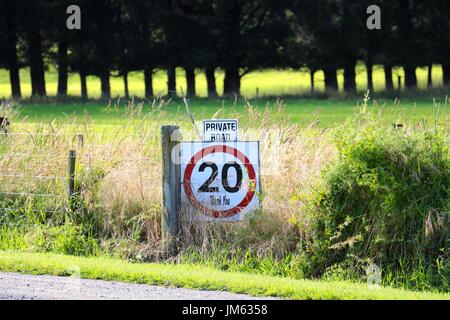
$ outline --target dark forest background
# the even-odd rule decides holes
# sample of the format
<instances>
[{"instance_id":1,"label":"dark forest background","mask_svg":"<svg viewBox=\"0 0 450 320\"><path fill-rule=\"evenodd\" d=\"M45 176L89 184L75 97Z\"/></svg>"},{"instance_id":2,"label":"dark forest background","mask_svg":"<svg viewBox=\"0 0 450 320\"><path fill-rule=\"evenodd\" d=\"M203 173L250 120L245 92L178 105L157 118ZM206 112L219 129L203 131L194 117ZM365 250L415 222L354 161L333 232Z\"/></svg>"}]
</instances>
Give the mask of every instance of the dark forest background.
<instances>
[{"instance_id":1,"label":"dark forest background","mask_svg":"<svg viewBox=\"0 0 450 320\"><path fill-rule=\"evenodd\" d=\"M405 88L417 87L416 68L436 64L442 65L444 86L450 84L450 1L442 0L415 1L411 0L276 0L159 0L155 1L141 0L0 0L0 68L8 68L13 98L21 97L19 69L29 67L33 96L46 96L44 73L49 64L57 65L58 74L58 97L67 95L69 71L80 74L82 97L87 98L87 75L100 77L102 97L111 97L110 76L123 77L126 96L128 96L128 74L133 71L144 71L145 93L147 97L153 96L152 76L157 69L167 70L168 94L176 92L176 67L185 68L188 95L195 96L195 70L204 70L207 80L208 97L217 96L215 72L218 68L224 70L224 95L240 94L241 77L253 70L267 68L309 68L312 78L315 71L324 70L326 90L338 90L337 69L344 69L344 91L349 92L356 90L355 67L358 61L363 61L367 67L368 88L372 89L372 70L374 65L384 65L386 89L393 89L392 68L398 66L402 67L405 75ZM374 4L381 8L382 26L381 30L370 30L366 27L367 7ZM82 30L67 30L67 7L73 4L81 7Z\"/></svg>"}]
</instances>

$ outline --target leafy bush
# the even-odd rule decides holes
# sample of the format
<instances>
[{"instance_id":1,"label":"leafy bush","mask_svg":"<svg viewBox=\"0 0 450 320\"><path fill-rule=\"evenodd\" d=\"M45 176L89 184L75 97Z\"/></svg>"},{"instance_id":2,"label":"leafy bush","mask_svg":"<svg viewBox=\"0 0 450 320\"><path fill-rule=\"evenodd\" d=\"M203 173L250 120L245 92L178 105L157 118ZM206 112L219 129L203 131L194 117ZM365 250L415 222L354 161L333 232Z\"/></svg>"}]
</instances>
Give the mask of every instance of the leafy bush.
<instances>
[{"instance_id":1,"label":"leafy bush","mask_svg":"<svg viewBox=\"0 0 450 320\"><path fill-rule=\"evenodd\" d=\"M360 272L369 263L376 263L387 273L409 275L420 266L424 269L424 273L437 275L437 285L443 287L442 276L432 270L439 270L441 274L449 271L449 222L450 162L449 151L444 138L435 131L406 131L402 129L387 129L372 123L358 129L345 129L336 133L336 143L340 158L325 170L323 176L323 183L310 209L311 222L310 239L307 249L314 266L311 274L320 275L334 265L350 260L360 263Z\"/></svg>"},{"instance_id":2,"label":"leafy bush","mask_svg":"<svg viewBox=\"0 0 450 320\"><path fill-rule=\"evenodd\" d=\"M185 263L205 265L222 270L234 272L242 272L255 273L276 276L288 277L296 279L300 279L304 278L303 267L306 257L298 253L288 253L283 257L277 257L273 254L259 255L249 249L245 250L233 248L231 245L217 243L216 249L204 253L199 252L198 248L192 247L184 251L180 258L180 262Z\"/></svg>"},{"instance_id":3,"label":"leafy bush","mask_svg":"<svg viewBox=\"0 0 450 320\"><path fill-rule=\"evenodd\" d=\"M64 254L84 256L95 255L100 251L96 240L85 233L82 226L77 226L69 224L55 227L45 226L41 226L31 230L31 234L29 236L30 245L35 247L38 251L51 252Z\"/></svg>"}]
</instances>

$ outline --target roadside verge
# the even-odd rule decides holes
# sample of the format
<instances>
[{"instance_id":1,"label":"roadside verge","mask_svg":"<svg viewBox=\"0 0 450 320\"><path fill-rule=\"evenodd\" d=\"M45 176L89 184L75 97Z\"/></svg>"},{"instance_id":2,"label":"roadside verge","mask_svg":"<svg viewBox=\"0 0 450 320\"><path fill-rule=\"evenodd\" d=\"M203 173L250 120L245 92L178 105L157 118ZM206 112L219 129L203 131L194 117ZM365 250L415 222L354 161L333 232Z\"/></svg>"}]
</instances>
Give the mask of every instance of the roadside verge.
<instances>
[{"instance_id":1,"label":"roadside verge","mask_svg":"<svg viewBox=\"0 0 450 320\"><path fill-rule=\"evenodd\" d=\"M221 290L257 296L273 296L288 299L425 299L450 299L450 294L445 294L426 292L416 292L390 288L370 288L367 284L336 281L330 282L326 281L298 280L287 278L222 271L198 265L149 263L131 263L123 260L104 257L78 257L46 253L34 253L11 251L0 251L0 271L7 272L19 272L33 274L43 274L65 276L71 275L74 269L79 270L81 278L106 280L190 288L202 290Z\"/></svg>"}]
</instances>

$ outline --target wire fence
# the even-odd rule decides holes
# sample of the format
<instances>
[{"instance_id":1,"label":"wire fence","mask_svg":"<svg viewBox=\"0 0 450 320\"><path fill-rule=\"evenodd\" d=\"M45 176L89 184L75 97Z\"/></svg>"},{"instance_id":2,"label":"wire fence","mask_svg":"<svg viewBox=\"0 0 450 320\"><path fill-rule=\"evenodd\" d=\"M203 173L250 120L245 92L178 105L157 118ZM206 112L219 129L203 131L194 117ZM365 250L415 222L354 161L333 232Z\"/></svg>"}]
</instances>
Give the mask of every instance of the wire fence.
<instances>
[{"instance_id":1,"label":"wire fence","mask_svg":"<svg viewBox=\"0 0 450 320\"><path fill-rule=\"evenodd\" d=\"M57 213L67 209L68 208L62 208L59 210L55 210L37 209L20 208L8 207L3 207L5 208L0 208L0 212L29 212L42 213L40 212L49 213Z\"/></svg>"},{"instance_id":2,"label":"wire fence","mask_svg":"<svg viewBox=\"0 0 450 320\"><path fill-rule=\"evenodd\" d=\"M0 153L0 157L10 157L15 158L19 157L44 158L61 159L65 159L68 157L54 154L44 154L24 153Z\"/></svg>"},{"instance_id":3,"label":"wire fence","mask_svg":"<svg viewBox=\"0 0 450 320\"><path fill-rule=\"evenodd\" d=\"M148 149L144 146L137 144L130 154L125 149L131 146L125 138L132 137L137 141L148 139L155 139L150 142L161 141L161 136L160 132L151 131L142 133L112 132L71 133L61 132L37 132L25 131L23 132L9 132L5 139L14 139L14 137L60 137L64 139L57 144L59 150L52 150L53 146L44 144L37 146L40 152L34 152L34 148L22 152L15 148L2 147L0 142L0 194L0 200L9 198L51 198L56 200L55 205L63 205L68 208L69 196L80 195L80 192L73 192L68 195L67 185L71 177L67 165L69 150L73 149L77 151L76 161L90 169L92 162L108 162L110 166L127 163L138 163L137 171L140 171L139 177L145 179L151 179L152 175L146 175L142 173L148 168L143 166L161 161L160 144L155 143ZM293 136L285 137L275 134L275 138L279 138L278 143L290 143L294 139L310 144L328 142L332 140L330 136ZM7 166L2 166L2 160L6 161L10 159L14 159L34 164L27 167L22 163L13 170L8 170ZM26 185L26 181L34 182L35 186L41 183L50 181L60 184L47 190L40 188L25 190L25 187L33 187L32 183ZM253 132L254 142L269 134L262 132ZM55 210L47 208L38 211L51 213L60 212L61 209ZM13 186L20 190L9 189L11 180L15 180ZM46 172L38 172L44 164L48 168ZM99 143L105 136L113 139ZM194 183L189 184L194 188L202 185ZM185 136L195 135L194 129ZM11 210L27 210L23 208L11 208ZM0 212L5 212L9 208L3 207ZM29 144L24 144L24 148L31 148ZM243 183L242 188L249 187ZM87 126L79 126L76 128L82 128ZM54 169L54 173L49 170Z\"/></svg>"},{"instance_id":4,"label":"wire fence","mask_svg":"<svg viewBox=\"0 0 450 320\"><path fill-rule=\"evenodd\" d=\"M10 132L7 136L25 136L29 137L40 136L51 136L68 137L70 143L66 147L74 147L78 152L77 159L81 161L86 160L91 160L94 158L104 160L108 160L108 154L102 154L92 149L99 148L110 148L115 147L120 148L117 140L100 143L96 142L96 139L105 135L119 138L130 137L154 138L161 139L160 133L153 132L141 134L139 133L102 133L89 135L89 134L58 133L52 132L27 132ZM67 156L56 153L15 152L2 152L0 149L0 159L11 158L33 158L55 160L67 160ZM67 179L67 176L60 176L56 175L52 176L36 175L32 175L28 176L16 174L7 174L0 172L0 177L16 178L43 179ZM125 157L120 161L152 161L160 159L160 154L153 153L152 156L142 155L136 155L136 152L133 157ZM329 141L329 138L319 137L301 137L302 140L309 141ZM72 125L75 127L88 127L93 126L112 127L117 128L117 126L109 125L84 125L80 126ZM77 140L77 136L82 136L82 141ZM187 142L192 140L183 140ZM92 140L88 139L92 136Z\"/></svg>"},{"instance_id":5,"label":"wire fence","mask_svg":"<svg viewBox=\"0 0 450 320\"><path fill-rule=\"evenodd\" d=\"M80 196L82 192L73 190L69 193L68 186L71 176L68 168L69 158L67 154L71 150L77 150L76 160L79 166L91 168L92 162L107 162L111 167L119 163L136 163L139 168L147 163L159 161L161 157L158 146L161 139L159 131L147 131L141 128L137 128L137 132L125 132L134 129L129 127L119 128L123 132L84 132L91 126L74 126L78 132L44 132L40 131L36 132L25 130L21 131L9 132L5 135L0 135L0 203L8 205L0 206L0 226L5 224L10 225L7 221L11 213L23 215L27 212L52 214L71 211L73 213L74 209L70 207L70 197ZM29 202L33 203L38 200L42 208L28 208ZM145 173L140 175L140 179L151 179ZM130 146L135 148L129 152L125 150ZM145 146L147 142L151 145L150 149ZM103 125L104 128L117 127ZM95 124L95 131L100 127ZM17 202L19 197L24 199ZM46 199L53 199L49 203ZM73 178L77 179L76 173ZM45 165L45 170L41 169Z\"/></svg>"},{"instance_id":6,"label":"wire fence","mask_svg":"<svg viewBox=\"0 0 450 320\"><path fill-rule=\"evenodd\" d=\"M42 176L36 175L38 176L22 175L8 174L4 174L0 172L0 177L10 178L27 179L35 179L50 180L54 180L52 179L58 180L67 179L67 176Z\"/></svg>"}]
</instances>

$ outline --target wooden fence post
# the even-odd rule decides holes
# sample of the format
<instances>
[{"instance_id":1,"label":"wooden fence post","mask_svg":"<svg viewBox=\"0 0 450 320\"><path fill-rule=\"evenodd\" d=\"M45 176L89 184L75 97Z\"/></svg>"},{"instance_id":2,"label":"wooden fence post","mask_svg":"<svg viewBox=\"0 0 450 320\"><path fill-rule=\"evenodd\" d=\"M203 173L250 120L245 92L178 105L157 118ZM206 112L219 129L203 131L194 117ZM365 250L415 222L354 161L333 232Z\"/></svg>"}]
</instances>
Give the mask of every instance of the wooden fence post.
<instances>
[{"instance_id":1,"label":"wooden fence post","mask_svg":"<svg viewBox=\"0 0 450 320\"><path fill-rule=\"evenodd\" d=\"M177 253L177 244L180 228L181 189L181 168L179 154L179 145L180 135L178 126L161 126L162 143L163 179L162 178L163 198L163 212L161 220L162 238L162 242L163 250L166 254L173 255Z\"/></svg>"},{"instance_id":2,"label":"wooden fence post","mask_svg":"<svg viewBox=\"0 0 450 320\"><path fill-rule=\"evenodd\" d=\"M75 172L76 156L76 152L75 150L71 150L69 151L68 162L68 186L67 193L70 201L75 194Z\"/></svg>"}]
</instances>

